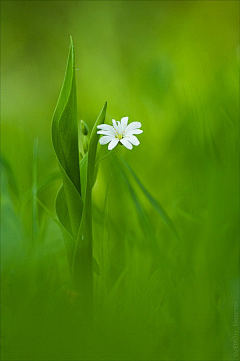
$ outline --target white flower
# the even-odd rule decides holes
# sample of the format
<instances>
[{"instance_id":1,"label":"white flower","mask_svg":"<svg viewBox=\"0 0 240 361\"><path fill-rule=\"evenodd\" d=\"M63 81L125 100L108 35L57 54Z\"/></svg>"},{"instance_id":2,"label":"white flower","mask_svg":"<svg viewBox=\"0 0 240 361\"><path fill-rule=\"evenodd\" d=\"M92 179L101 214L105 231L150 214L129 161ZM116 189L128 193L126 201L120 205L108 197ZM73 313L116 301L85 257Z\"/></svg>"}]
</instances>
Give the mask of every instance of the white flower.
<instances>
[{"instance_id":1,"label":"white flower","mask_svg":"<svg viewBox=\"0 0 240 361\"><path fill-rule=\"evenodd\" d=\"M133 134L139 134L143 132L140 128L142 123L138 122L133 122L128 125L128 117L123 117L121 121L116 121L112 118L112 126L105 124L98 125L97 128L101 130L96 132L103 135L99 141L101 145L109 143L108 150L112 150L119 142L123 145L128 149L132 149L134 144L136 146L140 144L139 139Z\"/></svg>"}]
</instances>

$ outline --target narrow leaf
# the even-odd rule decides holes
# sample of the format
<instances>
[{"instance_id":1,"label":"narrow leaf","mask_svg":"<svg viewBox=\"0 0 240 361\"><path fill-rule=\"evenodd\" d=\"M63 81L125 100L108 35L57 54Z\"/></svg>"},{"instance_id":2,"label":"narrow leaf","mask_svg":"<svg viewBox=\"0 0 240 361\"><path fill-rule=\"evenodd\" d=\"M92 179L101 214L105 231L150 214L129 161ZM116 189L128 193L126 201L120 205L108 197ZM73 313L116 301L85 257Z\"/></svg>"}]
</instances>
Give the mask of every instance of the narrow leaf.
<instances>
[{"instance_id":1,"label":"narrow leaf","mask_svg":"<svg viewBox=\"0 0 240 361\"><path fill-rule=\"evenodd\" d=\"M88 167L87 174L88 176L87 185L90 191L93 185L94 172L96 155L97 148L98 142L100 136L97 132L97 126L104 123L105 121L107 105L106 101L105 104L100 113L95 123L91 133L89 145L88 160Z\"/></svg>"},{"instance_id":2,"label":"narrow leaf","mask_svg":"<svg viewBox=\"0 0 240 361\"><path fill-rule=\"evenodd\" d=\"M100 136L97 133L97 125L104 123L106 114L107 103L106 102L98 117L92 130L89 145L89 150L87 156L86 163L84 168L88 175L82 176L82 180L86 179L86 186L84 201L84 206L82 218L75 249L73 264L73 275L75 288L79 290L90 298L92 294L92 274L93 266L92 262L93 258L92 251L92 196L91 198L92 191L93 179L96 155L97 145Z\"/></svg>"},{"instance_id":3,"label":"narrow leaf","mask_svg":"<svg viewBox=\"0 0 240 361\"><path fill-rule=\"evenodd\" d=\"M149 193L140 180L132 169L124 159L120 156L119 157L119 158L124 166L128 169L135 180L151 204L159 214L163 220L168 226L177 238L179 238L179 236L176 228L169 216L168 216L166 212L159 202L155 200L151 194Z\"/></svg>"}]
</instances>

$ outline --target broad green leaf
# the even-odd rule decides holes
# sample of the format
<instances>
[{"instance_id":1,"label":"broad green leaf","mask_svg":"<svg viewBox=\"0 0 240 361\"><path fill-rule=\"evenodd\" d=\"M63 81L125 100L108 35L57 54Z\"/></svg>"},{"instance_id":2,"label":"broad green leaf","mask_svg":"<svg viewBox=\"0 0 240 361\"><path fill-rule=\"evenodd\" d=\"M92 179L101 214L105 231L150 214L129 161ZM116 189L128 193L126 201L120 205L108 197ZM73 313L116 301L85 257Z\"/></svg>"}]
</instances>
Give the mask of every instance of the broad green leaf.
<instances>
[{"instance_id":1,"label":"broad green leaf","mask_svg":"<svg viewBox=\"0 0 240 361\"><path fill-rule=\"evenodd\" d=\"M51 170L47 175L43 174L45 175L39 179L38 184L37 192L39 195L39 193L44 191L49 187L51 187L55 180L60 179L61 175L59 171L59 169L53 169L55 170Z\"/></svg>"},{"instance_id":2,"label":"broad green leaf","mask_svg":"<svg viewBox=\"0 0 240 361\"><path fill-rule=\"evenodd\" d=\"M58 214L60 209L67 206L71 227L71 234L75 239L77 236L81 219L83 207L83 203L81 198L80 175L79 164L78 141L77 108L75 76L74 53L73 43L71 39L70 47L65 77L55 111L53 116L52 127L52 139L54 148L58 161L62 177L65 195L65 197L58 198Z\"/></svg>"},{"instance_id":3,"label":"broad green leaf","mask_svg":"<svg viewBox=\"0 0 240 361\"><path fill-rule=\"evenodd\" d=\"M57 215L59 220L66 230L70 233L71 233L71 223L68 210L66 198L63 185L62 185L59 190L57 196L55 206Z\"/></svg>"},{"instance_id":4,"label":"broad green leaf","mask_svg":"<svg viewBox=\"0 0 240 361\"><path fill-rule=\"evenodd\" d=\"M52 139L54 148L58 159L63 168L77 189L81 194L80 185L79 166L78 143L77 109L75 71L74 49L71 37L71 41L65 77L55 111L53 116L52 127Z\"/></svg>"},{"instance_id":5,"label":"broad green leaf","mask_svg":"<svg viewBox=\"0 0 240 361\"><path fill-rule=\"evenodd\" d=\"M71 227L71 233L75 239L77 236L81 220L83 208L83 203L81 198L80 195L68 176L63 169L60 163L59 162L59 166L62 176L63 183L65 195L70 219ZM62 208L66 206L65 202L62 206Z\"/></svg>"}]
</instances>

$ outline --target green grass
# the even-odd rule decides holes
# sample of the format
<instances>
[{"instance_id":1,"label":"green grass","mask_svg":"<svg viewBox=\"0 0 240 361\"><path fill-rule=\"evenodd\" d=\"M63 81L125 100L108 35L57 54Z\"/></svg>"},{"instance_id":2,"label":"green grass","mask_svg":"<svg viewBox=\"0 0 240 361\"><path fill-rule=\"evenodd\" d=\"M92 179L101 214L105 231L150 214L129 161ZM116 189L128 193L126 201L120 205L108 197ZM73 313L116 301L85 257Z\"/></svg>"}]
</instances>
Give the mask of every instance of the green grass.
<instances>
[{"instance_id":1,"label":"green grass","mask_svg":"<svg viewBox=\"0 0 240 361\"><path fill-rule=\"evenodd\" d=\"M42 2L2 1L2 71L1 202L1 360L235 360L233 344L234 330L234 304L239 301L239 91L238 78L239 74L238 3L234 1L116 1L72 1ZM98 174L92 193L92 248L95 261L93 279L94 328L78 312L79 293L73 288L68 256L55 207L55 200L62 181L51 138L51 121L63 79L69 44L69 34L73 37L75 50L78 120L84 119L91 131L105 101L109 103L105 123L125 116L142 123L143 132L139 137L141 144L130 151L119 146L108 155L107 146L97 146Z\"/></svg>"}]
</instances>

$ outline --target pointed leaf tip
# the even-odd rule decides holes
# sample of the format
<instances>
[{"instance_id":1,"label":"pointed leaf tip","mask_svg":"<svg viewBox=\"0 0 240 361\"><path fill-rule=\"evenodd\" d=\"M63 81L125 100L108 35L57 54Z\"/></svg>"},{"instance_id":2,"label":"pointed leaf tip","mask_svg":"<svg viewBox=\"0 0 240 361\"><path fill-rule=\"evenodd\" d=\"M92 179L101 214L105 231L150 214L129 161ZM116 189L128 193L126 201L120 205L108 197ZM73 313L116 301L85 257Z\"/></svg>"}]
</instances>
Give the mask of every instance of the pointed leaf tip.
<instances>
[{"instance_id":1,"label":"pointed leaf tip","mask_svg":"<svg viewBox=\"0 0 240 361\"><path fill-rule=\"evenodd\" d=\"M103 108L103 111L106 111L107 105L107 101L106 101Z\"/></svg>"}]
</instances>

